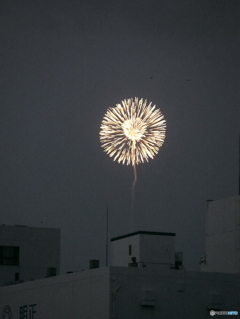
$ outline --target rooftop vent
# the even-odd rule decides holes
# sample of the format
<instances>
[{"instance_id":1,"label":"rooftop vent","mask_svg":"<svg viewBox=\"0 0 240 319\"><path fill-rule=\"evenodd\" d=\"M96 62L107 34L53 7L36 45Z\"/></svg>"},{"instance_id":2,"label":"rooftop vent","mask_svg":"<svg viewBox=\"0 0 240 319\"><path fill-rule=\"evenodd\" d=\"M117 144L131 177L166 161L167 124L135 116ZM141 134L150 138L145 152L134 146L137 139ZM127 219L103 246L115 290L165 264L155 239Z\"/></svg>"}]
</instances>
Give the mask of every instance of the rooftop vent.
<instances>
[{"instance_id":1,"label":"rooftop vent","mask_svg":"<svg viewBox=\"0 0 240 319\"><path fill-rule=\"evenodd\" d=\"M89 269L92 269L99 268L99 260L90 260L89 263Z\"/></svg>"}]
</instances>

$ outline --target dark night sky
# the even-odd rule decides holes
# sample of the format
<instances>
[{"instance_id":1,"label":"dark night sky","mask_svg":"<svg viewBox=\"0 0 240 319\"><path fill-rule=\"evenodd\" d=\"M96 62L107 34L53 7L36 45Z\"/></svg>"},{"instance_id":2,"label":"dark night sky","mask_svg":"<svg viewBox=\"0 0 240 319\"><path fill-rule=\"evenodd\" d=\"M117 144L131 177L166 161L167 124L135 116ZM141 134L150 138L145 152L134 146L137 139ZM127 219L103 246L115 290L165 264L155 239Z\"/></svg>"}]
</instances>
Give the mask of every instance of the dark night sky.
<instances>
[{"instance_id":1,"label":"dark night sky","mask_svg":"<svg viewBox=\"0 0 240 319\"><path fill-rule=\"evenodd\" d=\"M240 2L232 0L168 0L98 1L94 0L34 1L0 0L0 120L1 174L0 183L2 224L21 224L40 227L60 227L62 231L62 272L87 268L89 259L99 259L102 266L105 260L105 233L106 207L109 207L110 238L134 230L142 230L176 232L176 250L184 252L184 262L187 270L197 270L199 258L204 252L206 200L235 196L238 192L238 146L240 115ZM136 187L134 227L130 225L131 187L133 176L132 168L115 163L103 152L99 142L99 130L102 118L108 107L112 107L123 99L137 96L145 98L159 106L167 121L167 137L158 155L148 163L138 166L138 183Z\"/></svg>"}]
</instances>

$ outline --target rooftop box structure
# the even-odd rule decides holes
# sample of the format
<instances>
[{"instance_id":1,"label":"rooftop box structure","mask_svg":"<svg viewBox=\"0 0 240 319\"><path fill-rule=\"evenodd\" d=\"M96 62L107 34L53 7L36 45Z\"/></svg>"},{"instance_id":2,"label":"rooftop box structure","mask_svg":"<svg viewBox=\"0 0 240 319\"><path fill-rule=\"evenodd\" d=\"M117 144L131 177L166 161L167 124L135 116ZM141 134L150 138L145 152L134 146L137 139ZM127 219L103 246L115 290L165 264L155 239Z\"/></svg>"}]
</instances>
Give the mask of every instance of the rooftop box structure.
<instances>
[{"instance_id":1,"label":"rooftop box structure","mask_svg":"<svg viewBox=\"0 0 240 319\"><path fill-rule=\"evenodd\" d=\"M111 266L118 266L125 267L132 266L132 267L171 268L175 263L175 233L158 232L142 231L138 231L117 237L111 239Z\"/></svg>"}]
</instances>

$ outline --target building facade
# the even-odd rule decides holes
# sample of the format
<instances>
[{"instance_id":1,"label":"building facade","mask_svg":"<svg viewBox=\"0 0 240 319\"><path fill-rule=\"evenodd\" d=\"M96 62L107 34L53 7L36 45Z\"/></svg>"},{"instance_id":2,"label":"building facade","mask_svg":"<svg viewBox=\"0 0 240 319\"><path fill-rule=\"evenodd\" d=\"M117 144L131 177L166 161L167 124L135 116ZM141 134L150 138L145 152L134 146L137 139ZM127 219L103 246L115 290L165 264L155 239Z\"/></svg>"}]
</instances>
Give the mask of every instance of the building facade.
<instances>
[{"instance_id":1,"label":"building facade","mask_svg":"<svg viewBox=\"0 0 240 319\"><path fill-rule=\"evenodd\" d=\"M209 311L234 311L240 313L239 304L240 281L238 275L202 272L186 272L182 270L129 267L105 267L33 281L4 287L0 287L0 312L3 319L50 319L54 318L63 319L74 319L78 318L91 319L151 319L197 319L212 318Z\"/></svg>"},{"instance_id":2,"label":"building facade","mask_svg":"<svg viewBox=\"0 0 240 319\"><path fill-rule=\"evenodd\" d=\"M212 201L208 201L207 205L206 220L206 255L201 257L200 264L201 262L201 270L203 271L227 273L240 273L240 196L236 196L234 197Z\"/></svg>"},{"instance_id":3,"label":"building facade","mask_svg":"<svg viewBox=\"0 0 240 319\"><path fill-rule=\"evenodd\" d=\"M51 228L42 228L22 226L12 226L0 225L0 285L9 284L21 281L27 281L35 279L44 278L49 276L58 275L60 271L60 230Z\"/></svg>"}]
</instances>

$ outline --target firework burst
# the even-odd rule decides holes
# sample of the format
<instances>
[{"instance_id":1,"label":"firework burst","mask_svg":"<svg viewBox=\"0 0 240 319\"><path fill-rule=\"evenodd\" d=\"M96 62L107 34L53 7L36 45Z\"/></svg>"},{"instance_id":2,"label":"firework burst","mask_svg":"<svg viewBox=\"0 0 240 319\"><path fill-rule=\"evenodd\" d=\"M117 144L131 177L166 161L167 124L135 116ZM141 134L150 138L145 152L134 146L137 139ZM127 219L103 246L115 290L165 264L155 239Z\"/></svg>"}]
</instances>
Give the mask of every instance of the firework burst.
<instances>
[{"instance_id":1,"label":"firework burst","mask_svg":"<svg viewBox=\"0 0 240 319\"><path fill-rule=\"evenodd\" d=\"M148 162L149 158L153 158L157 154L165 139L166 123L160 110L150 104L148 104L146 100L136 98L132 99L123 100L122 103L108 109L102 121L100 133L100 141L104 150L114 161L116 160L120 163L133 166L136 171L136 166L140 163Z\"/></svg>"}]
</instances>

